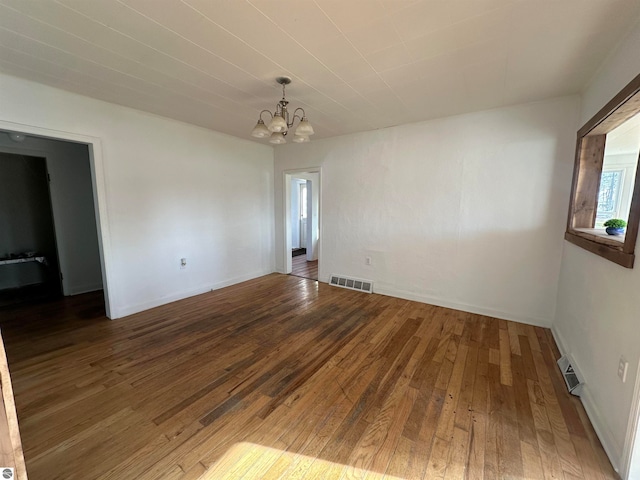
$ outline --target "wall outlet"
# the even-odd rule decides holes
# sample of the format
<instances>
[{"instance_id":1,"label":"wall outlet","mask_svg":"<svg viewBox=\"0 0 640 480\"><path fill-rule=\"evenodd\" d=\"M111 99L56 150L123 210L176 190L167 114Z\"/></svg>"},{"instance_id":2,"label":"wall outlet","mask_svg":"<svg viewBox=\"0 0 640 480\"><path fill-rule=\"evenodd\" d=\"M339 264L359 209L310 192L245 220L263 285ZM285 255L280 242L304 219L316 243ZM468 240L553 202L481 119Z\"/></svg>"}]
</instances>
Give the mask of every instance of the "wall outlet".
<instances>
[{"instance_id":1,"label":"wall outlet","mask_svg":"<svg viewBox=\"0 0 640 480\"><path fill-rule=\"evenodd\" d=\"M619 361L618 370L618 376L624 384L626 381L627 374L628 368L628 361L623 357L625 356L621 356Z\"/></svg>"},{"instance_id":2,"label":"wall outlet","mask_svg":"<svg viewBox=\"0 0 640 480\"><path fill-rule=\"evenodd\" d=\"M180 268L182 269L186 268L187 263L187 259L185 258L181 258L180 261Z\"/></svg>"},{"instance_id":3,"label":"wall outlet","mask_svg":"<svg viewBox=\"0 0 640 480\"><path fill-rule=\"evenodd\" d=\"M366 256L365 259L365 264L370 266L371 264L372 266L372 260L371 256Z\"/></svg>"}]
</instances>

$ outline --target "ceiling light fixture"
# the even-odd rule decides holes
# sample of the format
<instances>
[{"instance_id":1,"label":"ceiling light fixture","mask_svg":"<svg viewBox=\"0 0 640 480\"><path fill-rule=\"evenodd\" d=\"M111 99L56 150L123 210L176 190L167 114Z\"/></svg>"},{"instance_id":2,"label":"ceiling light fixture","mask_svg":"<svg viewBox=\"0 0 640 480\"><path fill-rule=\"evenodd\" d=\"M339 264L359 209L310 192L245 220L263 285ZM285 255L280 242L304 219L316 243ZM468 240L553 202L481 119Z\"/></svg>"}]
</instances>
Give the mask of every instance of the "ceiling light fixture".
<instances>
[{"instance_id":1,"label":"ceiling light fixture","mask_svg":"<svg viewBox=\"0 0 640 480\"><path fill-rule=\"evenodd\" d=\"M269 142L275 144L282 144L286 143L285 137L292 126L297 118L300 121L294 133L293 141L296 143L305 143L310 141L309 136L314 134L314 129L308 121L304 109L300 107L296 108L290 117L287 107L289 102L285 99L285 86L291 83L291 77L282 76L276 78L276 82L282 86L282 98L276 106L274 114L269 110L264 110L260 112L259 120L251 133L252 136L258 138L265 138L269 137ZM262 114L266 112L271 116L271 120L267 126L262 119ZM302 112L302 115L297 114L298 110Z\"/></svg>"}]
</instances>

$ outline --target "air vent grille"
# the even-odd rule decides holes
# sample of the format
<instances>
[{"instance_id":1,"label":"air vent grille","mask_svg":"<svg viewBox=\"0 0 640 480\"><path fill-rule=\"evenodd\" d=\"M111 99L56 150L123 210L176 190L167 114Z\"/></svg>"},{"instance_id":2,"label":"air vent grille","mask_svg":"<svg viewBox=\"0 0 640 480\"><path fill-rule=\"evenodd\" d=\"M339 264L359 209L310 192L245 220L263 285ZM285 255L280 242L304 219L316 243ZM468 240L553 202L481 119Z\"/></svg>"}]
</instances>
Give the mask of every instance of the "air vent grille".
<instances>
[{"instance_id":1,"label":"air vent grille","mask_svg":"<svg viewBox=\"0 0 640 480\"><path fill-rule=\"evenodd\" d=\"M369 280L364 280L340 275L332 274L330 280L330 285L354 290L369 293L373 293L373 282Z\"/></svg>"},{"instance_id":2,"label":"air vent grille","mask_svg":"<svg viewBox=\"0 0 640 480\"><path fill-rule=\"evenodd\" d=\"M573 360L567 355L560 358L557 362L569 391L572 395L580 396L583 387L583 383L581 379L581 376L575 367Z\"/></svg>"}]
</instances>

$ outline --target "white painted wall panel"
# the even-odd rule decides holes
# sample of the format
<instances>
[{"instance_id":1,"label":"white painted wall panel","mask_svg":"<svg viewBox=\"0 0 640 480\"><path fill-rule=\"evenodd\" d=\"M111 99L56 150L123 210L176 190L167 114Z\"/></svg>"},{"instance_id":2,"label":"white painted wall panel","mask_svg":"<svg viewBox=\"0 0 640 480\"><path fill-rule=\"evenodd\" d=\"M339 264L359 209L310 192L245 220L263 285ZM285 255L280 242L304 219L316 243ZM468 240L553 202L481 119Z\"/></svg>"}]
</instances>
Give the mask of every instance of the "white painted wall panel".
<instances>
[{"instance_id":1,"label":"white painted wall panel","mask_svg":"<svg viewBox=\"0 0 640 480\"><path fill-rule=\"evenodd\" d=\"M321 214L321 281L327 281L331 272L374 280L376 291L485 314L549 326L554 317L557 286L571 177L579 102L577 97L565 97L544 102L494 110L294 145L277 146L275 155L277 267L283 270L282 171L315 167L322 167ZM365 265L365 256L372 256L372 266Z\"/></svg>"}]
</instances>

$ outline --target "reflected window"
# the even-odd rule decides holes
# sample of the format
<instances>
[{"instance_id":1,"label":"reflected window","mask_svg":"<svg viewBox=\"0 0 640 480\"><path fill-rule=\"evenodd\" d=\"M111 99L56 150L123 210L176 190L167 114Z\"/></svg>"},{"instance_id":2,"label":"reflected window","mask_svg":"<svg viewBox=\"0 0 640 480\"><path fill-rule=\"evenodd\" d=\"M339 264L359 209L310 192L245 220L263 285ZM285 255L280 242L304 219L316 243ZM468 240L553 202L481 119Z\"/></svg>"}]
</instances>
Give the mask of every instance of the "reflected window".
<instances>
[{"instance_id":1,"label":"reflected window","mask_svg":"<svg viewBox=\"0 0 640 480\"><path fill-rule=\"evenodd\" d=\"M596 228L602 228L604 222L611 218L619 218L621 189L624 170L606 170L602 172L598 197L598 205L596 219Z\"/></svg>"}]
</instances>

